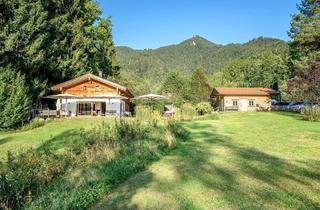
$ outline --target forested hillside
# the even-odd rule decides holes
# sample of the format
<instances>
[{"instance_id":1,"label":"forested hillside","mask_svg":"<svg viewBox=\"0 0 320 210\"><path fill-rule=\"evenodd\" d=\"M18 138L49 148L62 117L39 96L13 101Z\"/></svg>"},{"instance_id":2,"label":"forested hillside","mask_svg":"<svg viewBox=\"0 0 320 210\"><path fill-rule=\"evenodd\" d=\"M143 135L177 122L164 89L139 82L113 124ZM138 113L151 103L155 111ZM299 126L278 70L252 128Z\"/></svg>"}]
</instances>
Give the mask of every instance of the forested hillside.
<instances>
[{"instance_id":1,"label":"forested hillside","mask_svg":"<svg viewBox=\"0 0 320 210\"><path fill-rule=\"evenodd\" d=\"M173 70L179 71L180 74L190 78L192 74L197 68L202 67L207 74L209 75L221 69L230 62L236 59L249 57L263 52L269 50L276 54L282 54L288 51L288 47L287 43L281 40L277 39L260 37L243 44L235 44L221 45L213 43L199 36L195 36L180 43L181 44L167 46L156 49L135 50L128 47L118 47L116 48L118 59L120 63L122 76L128 78L138 78L145 81L145 83L151 85L153 90L158 84L160 84L166 73Z\"/></svg>"},{"instance_id":2,"label":"forested hillside","mask_svg":"<svg viewBox=\"0 0 320 210\"><path fill-rule=\"evenodd\" d=\"M236 44L220 45L209 41L199 36L195 36L176 45L167 46L156 49L135 50L128 47L117 47L116 50L118 59L121 66L121 77L118 81L132 89L135 94L140 94L152 91L161 91L161 86L165 81L167 73L174 71L178 73L188 81L197 68L202 68L212 81L216 82L212 75L216 72L226 71L225 67L236 60L248 58L268 52L274 55L286 56L288 53L288 44L282 40L270 38L260 37L243 44ZM220 81L221 74L216 77ZM230 86L229 81L226 85ZM239 84L233 84L235 87Z\"/></svg>"}]
</instances>

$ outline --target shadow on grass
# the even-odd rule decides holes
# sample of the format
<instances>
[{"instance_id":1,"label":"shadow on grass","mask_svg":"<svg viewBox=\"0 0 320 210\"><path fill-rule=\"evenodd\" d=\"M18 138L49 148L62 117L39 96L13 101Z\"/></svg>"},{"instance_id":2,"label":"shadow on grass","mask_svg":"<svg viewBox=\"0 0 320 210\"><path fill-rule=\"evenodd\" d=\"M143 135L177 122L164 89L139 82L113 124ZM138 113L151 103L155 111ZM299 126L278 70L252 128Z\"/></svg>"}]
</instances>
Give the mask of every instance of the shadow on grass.
<instances>
[{"instance_id":1,"label":"shadow on grass","mask_svg":"<svg viewBox=\"0 0 320 210\"><path fill-rule=\"evenodd\" d=\"M55 152L64 148L69 144L79 143L77 142L81 141L81 133L80 129L72 129L63 132L58 135L52 136L48 141L44 142L41 146L37 148L37 151L41 151L48 150Z\"/></svg>"},{"instance_id":2,"label":"shadow on grass","mask_svg":"<svg viewBox=\"0 0 320 210\"><path fill-rule=\"evenodd\" d=\"M235 142L230 137L217 134L215 127L207 123L190 122L192 123L184 123L185 127L192 131L192 138L198 141L192 140L185 142L178 148L171 153L170 157L174 157L169 163L179 175L180 179L167 183L167 188L157 187L158 191L174 197L179 205L179 208L184 209L188 208L195 209L202 207L187 195L181 197L182 191L178 195L169 193L175 190L181 184L192 180L202 184L207 191L217 193L213 194L224 204L226 208L247 209L266 209L275 208L286 209L290 208L299 209L319 209L320 205L319 201L316 197L316 193L319 193L314 184L320 182L319 161L289 161L264 152L255 148L245 147ZM121 190L108 197L98 208L119 209L138 209L138 206L132 202L132 198L136 195L136 193L152 183L160 182L149 170L139 174L134 178L130 179ZM299 117L299 115L288 113L278 113L293 117ZM217 207L208 205L209 209ZM220 152L219 148L227 152ZM160 208L162 206L153 206ZM153 198L156 200L161 198ZM138 201L144 203L146 201Z\"/></svg>"},{"instance_id":3,"label":"shadow on grass","mask_svg":"<svg viewBox=\"0 0 320 210\"><path fill-rule=\"evenodd\" d=\"M297 112L281 111L274 111L270 112L272 113L288 117L292 118L296 120L300 120L305 121L307 120L303 119L303 115Z\"/></svg>"},{"instance_id":4,"label":"shadow on grass","mask_svg":"<svg viewBox=\"0 0 320 210\"><path fill-rule=\"evenodd\" d=\"M11 137L5 137L1 139L0 140L0 145L5 144L12 141L14 139Z\"/></svg>"}]
</instances>

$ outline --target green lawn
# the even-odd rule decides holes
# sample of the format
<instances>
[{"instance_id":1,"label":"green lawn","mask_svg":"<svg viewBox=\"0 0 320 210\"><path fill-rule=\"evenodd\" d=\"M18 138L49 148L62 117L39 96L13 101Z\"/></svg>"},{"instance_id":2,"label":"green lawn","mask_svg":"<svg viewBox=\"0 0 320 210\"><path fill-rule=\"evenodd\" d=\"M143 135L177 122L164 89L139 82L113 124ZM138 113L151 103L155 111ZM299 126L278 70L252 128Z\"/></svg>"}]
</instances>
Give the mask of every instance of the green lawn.
<instances>
[{"instance_id":1,"label":"green lawn","mask_svg":"<svg viewBox=\"0 0 320 210\"><path fill-rule=\"evenodd\" d=\"M16 152L30 148L38 148L45 145L48 146L53 147L58 150L63 148L65 141L71 138L76 138L79 133L80 128L89 128L95 125L96 123L106 119L107 118L92 118L79 118L59 119L53 120L41 127L31 130L19 132L0 133L0 159L5 158L8 150Z\"/></svg>"},{"instance_id":2,"label":"green lawn","mask_svg":"<svg viewBox=\"0 0 320 210\"><path fill-rule=\"evenodd\" d=\"M191 139L183 143L169 155L150 166L147 170L132 177L97 205L96 209L320 209L320 123L303 121L299 115L280 113L225 113L220 115L220 120L212 120L189 122L185 122L184 126L191 132Z\"/></svg>"}]
</instances>

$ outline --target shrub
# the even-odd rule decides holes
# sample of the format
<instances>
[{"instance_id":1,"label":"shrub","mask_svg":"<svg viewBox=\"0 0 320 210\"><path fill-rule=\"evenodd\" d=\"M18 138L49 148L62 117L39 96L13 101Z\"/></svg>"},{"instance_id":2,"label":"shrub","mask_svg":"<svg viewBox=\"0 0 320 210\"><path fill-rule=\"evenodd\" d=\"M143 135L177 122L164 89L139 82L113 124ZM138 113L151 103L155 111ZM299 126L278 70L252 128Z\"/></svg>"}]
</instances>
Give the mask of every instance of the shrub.
<instances>
[{"instance_id":1,"label":"shrub","mask_svg":"<svg viewBox=\"0 0 320 210\"><path fill-rule=\"evenodd\" d=\"M181 120L192 120L197 114L197 113L194 107L190 104L183 104L175 114L175 118Z\"/></svg>"},{"instance_id":2,"label":"shrub","mask_svg":"<svg viewBox=\"0 0 320 210\"><path fill-rule=\"evenodd\" d=\"M170 149L176 146L176 140L172 132L168 129L167 129L165 133L164 140L163 138L165 146Z\"/></svg>"},{"instance_id":3,"label":"shrub","mask_svg":"<svg viewBox=\"0 0 320 210\"><path fill-rule=\"evenodd\" d=\"M201 102L196 105L196 110L199 115L204 115L210 113L211 113L212 109L210 103L208 102Z\"/></svg>"},{"instance_id":4,"label":"shrub","mask_svg":"<svg viewBox=\"0 0 320 210\"><path fill-rule=\"evenodd\" d=\"M136 113L136 119L140 120L138 121L143 121L149 123L152 127L156 128L158 125L159 120L160 122L161 117L161 113L157 110L152 110L149 108L140 106L140 107L137 108Z\"/></svg>"},{"instance_id":5,"label":"shrub","mask_svg":"<svg viewBox=\"0 0 320 210\"><path fill-rule=\"evenodd\" d=\"M1 163L0 174L0 204L4 209L9 207L14 209L21 208L26 201L30 201L35 194L45 185L50 182L53 178L60 174L64 172L66 168L66 160L60 158L47 150L46 153L37 153L31 149L26 152L17 156L14 156L10 153L8 153L8 158L6 163Z\"/></svg>"},{"instance_id":6,"label":"shrub","mask_svg":"<svg viewBox=\"0 0 320 210\"><path fill-rule=\"evenodd\" d=\"M315 106L317 107L308 107L303 110L302 111L303 117L305 120L312 121L320 121L320 106Z\"/></svg>"},{"instance_id":7,"label":"shrub","mask_svg":"<svg viewBox=\"0 0 320 210\"><path fill-rule=\"evenodd\" d=\"M188 140L190 137L190 132L183 127L180 123L174 120L172 120L168 122L168 130L171 131L172 134L177 138L183 140Z\"/></svg>"},{"instance_id":8,"label":"shrub","mask_svg":"<svg viewBox=\"0 0 320 210\"><path fill-rule=\"evenodd\" d=\"M136 118L139 120L150 121L148 120L152 119L153 114L152 110L148 107L141 106L137 106L136 109Z\"/></svg>"},{"instance_id":9,"label":"shrub","mask_svg":"<svg viewBox=\"0 0 320 210\"><path fill-rule=\"evenodd\" d=\"M143 126L140 120L130 120L132 121L126 120L121 120L117 121L117 119L115 125L115 129L117 136L117 138L124 142L127 142L145 138L149 130L147 126Z\"/></svg>"},{"instance_id":10,"label":"shrub","mask_svg":"<svg viewBox=\"0 0 320 210\"><path fill-rule=\"evenodd\" d=\"M25 131L26 130L31 130L45 125L46 121L42 119L38 118L34 118L34 119L29 122L29 123L24 125L21 129Z\"/></svg>"}]
</instances>

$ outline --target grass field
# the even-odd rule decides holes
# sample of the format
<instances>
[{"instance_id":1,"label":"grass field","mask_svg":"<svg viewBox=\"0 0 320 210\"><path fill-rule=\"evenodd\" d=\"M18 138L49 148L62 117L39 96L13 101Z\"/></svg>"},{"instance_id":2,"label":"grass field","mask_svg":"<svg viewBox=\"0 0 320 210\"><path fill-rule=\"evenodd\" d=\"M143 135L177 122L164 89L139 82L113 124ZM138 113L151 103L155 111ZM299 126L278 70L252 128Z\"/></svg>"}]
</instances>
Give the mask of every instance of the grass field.
<instances>
[{"instance_id":1,"label":"grass field","mask_svg":"<svg viewBox=\"0 0 320 210\"><path fill-rule=\"evenodd\" d=\"M35 129L26 131L8 132L0 132L0 159L5 158L8 150L16 152L30 148L38 148L45 145L52 147L57 150L63 148L66 139L72 138L76 138L81 128L87 129L98 123L98 122L107 119L105 118L92 118L78 118L62 119L58 119L51 121L43 126Z\"/></svg>"},{"instance_id":2,"label":"grass field","mask_svg":"<svg viewBox=\"0 0 320 210\"><path fill-rule=\"evenodd\" d=\"M303 121L299 115L282 113L225 113L220 115L220 120L211 120L188 122L184 122L184 126L191 132L191 139L183 143L168 156L153 164L147 170L132 177L103 200L94 208L99 209L320 209L320 123Z\"/></svg>"}]
</instances>

